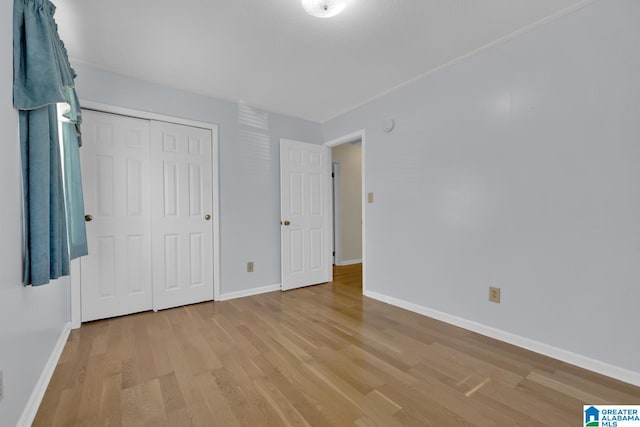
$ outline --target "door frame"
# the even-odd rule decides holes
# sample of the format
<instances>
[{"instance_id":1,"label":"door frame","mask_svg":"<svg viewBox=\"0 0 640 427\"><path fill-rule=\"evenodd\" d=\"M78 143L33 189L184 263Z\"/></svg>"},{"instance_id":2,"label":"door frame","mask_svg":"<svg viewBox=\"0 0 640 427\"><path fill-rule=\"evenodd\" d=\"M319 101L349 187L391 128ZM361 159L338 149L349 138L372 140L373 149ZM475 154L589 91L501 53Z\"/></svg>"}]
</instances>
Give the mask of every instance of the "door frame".
<instances>
[{"instance_id":1,"label":"door frame","mask_svg":"<svg viewBox=\"0 0 640 427\"><path fill-rule=\"evenodd\" d=\"M340 162L332 160L332 177L333 195L332 199L333 203L332 209L333 219L333 234L332 232L333 240L333 265L337 265L341 257L341 249L339 244L341 236L341 227L340 216L336 213L339 213L341 205L340 200L341 195L340 190Z\"/></svg>"},{"instance_id":2,"label":"door frame","mask_svg":"<svg viewBox=\"0 0 640 427\"><path fill-rule=\"evenodd\" d=\"M219 193L219 128L217 124L203 122L145 111L84 100L79 100L82 109L146 120L153 120L206 129L212 131L212 184L213 246L213 270L214 302L220 299L220 226ZM71 326L73 330L80 327L82 322L81 315L81 304L80 259L73 259L70 266L70 288Z\"/></svg>"},{"instance_id":3,"label":"door frame","mask_svg":"<svg viewBox=\"0 0 640 427\"><path fill-rule=\"evenodd\" d=\"M366 176L365 171L366 164L365 160L366 140L365 129L361 129L350 133L327 141L322 145L324 145L330 148L360 140L362 145L361 154L362 193L362 265L362 289L363 295L366 291L366 227Z\"/></svg>"}]
</instances>

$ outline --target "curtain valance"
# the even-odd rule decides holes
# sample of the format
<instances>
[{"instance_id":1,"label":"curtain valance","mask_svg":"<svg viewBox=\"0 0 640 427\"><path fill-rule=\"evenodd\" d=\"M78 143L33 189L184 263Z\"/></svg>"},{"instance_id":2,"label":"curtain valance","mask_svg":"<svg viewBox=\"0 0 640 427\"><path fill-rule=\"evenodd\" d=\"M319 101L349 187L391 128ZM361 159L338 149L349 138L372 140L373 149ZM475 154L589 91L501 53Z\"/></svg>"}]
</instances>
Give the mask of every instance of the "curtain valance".
<instances>
[{"instance_id":1,"label":"curtain valance","mask_svg":"<svg viewBox=\"0 0 640 427\"><path fill-rule=\"evenodd\" d=\"M54 19L55 7L49 0L14 0L14 107L20 110L32 110L48 105L67 101L64 88L74 86L75 73L70 66L65 48L59 37Z\"/></svg>"}]
</instances>

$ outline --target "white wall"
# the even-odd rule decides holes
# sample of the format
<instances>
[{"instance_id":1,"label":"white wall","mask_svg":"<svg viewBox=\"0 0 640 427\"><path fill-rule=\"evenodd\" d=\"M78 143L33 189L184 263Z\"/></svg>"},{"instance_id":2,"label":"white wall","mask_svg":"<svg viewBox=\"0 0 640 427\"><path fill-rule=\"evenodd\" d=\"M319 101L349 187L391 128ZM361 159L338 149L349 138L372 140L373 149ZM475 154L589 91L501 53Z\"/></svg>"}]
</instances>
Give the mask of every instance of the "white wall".
<instances>
[{"instance_id":1,"label":"white wall","mask_svg":"<svg viewBox=\"0 0 640 427\"><path fill-rule=\"evenodd\" d=\"M0 426L14 426L18 421L63 329L69 320L68 280L64 279L36 288L24 288L21 283L22 264L21 176L18 131L18 116L12 106L12 0L0 0L0 138L2 153L0 157L0 198L2 205L0 212L0 367L3 371L4 381L4 398L0 403Z\"/></svg>"},{"instance_id":2,"label":"white wall","mask_svg":"<svg viewBox=\"0 0 640 427\"><path fill-rule=\"evenodd\" d=\"M336 264L351 263L362 259L362 170L361 165L362 149L361 145L346 143L332 148L332 161L339 162L339 193L340 199L338 205L340 211L339 216L339 250L335 252L341 258L336 260Z\"/></svg>"},{"instance_id":3,"label":"white wall","mask_svg":"<svg viewBox=\"0 0 640 427\"><path fill-rule=\"evenodd\" d=\"M320 125L315 123L251 108L244 105L213 99L112 74L72 63L78 74L77 89L80 99L206 122L218 124L220 144L219 160L220 164L221 252L221 294L280 284L279 140L283 138L315 143L322 142ZM246 273L246 261L254 261L254 273Z\"/></svg>"},{"instance_id":4,"label":"white wall","mask_svg":"<svg viewBox=\"0 0 640 427\"><path fill-rule=\"evenodd\" d=\"M366 192L375 192L375 204L367 205L366 254L365 272L368 290L498 329L627 370L640 379L640 341L636 339L640 316L640 91L640 3L636 0L603 0L438 71L324 124L325 141L365 128L366 132L365 169ZM488 285L502 287L502 304L488 303ZM396 119L396 129L388 135L379 128L385 118Z\"/></svg>"}]
</instances>

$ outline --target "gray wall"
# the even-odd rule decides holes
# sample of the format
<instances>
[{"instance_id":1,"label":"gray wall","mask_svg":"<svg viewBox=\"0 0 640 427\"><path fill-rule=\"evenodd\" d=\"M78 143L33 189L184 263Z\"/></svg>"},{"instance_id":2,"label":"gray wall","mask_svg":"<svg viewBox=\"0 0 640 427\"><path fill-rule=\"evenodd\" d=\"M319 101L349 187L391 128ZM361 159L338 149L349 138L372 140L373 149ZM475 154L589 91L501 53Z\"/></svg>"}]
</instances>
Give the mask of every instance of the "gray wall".
<instances>
[{"instance_id":1,"label":"gray wall","mask_svg":"<svg viewBox=\"0 0 640 427\"><path fill-rule=\"evenodd\" d=\"M603 0L447 67L323 125L325 141L365 128L365 191L375 193L375 204L366 206L366 274L368 290L479 323L640 373L640 341L632 338L640 322L640 184L640 3L636 0ZM502 287L502 304L488 303L489 285ZM381 122L388 117L396 120L396 129L388 135L381 131Z\"/></svg>"},{"instance_id":2,"label":"gray wall","mask_svg":"<svg viewBox=\"0 0 640 427\"><path fill-rule=\"evenodd\" d=\"M78 73L77 90L81 99L211 123L219 124L219 162L221 241L221 293L227 293L280 283L280 267L279 140L283 138L315 143L321 143L321 126L315 123L259 110L243 105L204 97L152 84L73 64ZM246 261L254 261L254 273L246 273Z\"/></svg>"},{"instance_id":3,"label":"gray wall","mask_svg":"<svg viewBox=\"0 0 640 427\"><path fill-rule=\"evenodd\" d=\"M12 106L12 10L13 0L0 0L0 141L2 152L0 156L0 198L2 205L0 212L0 367L3 371L4 381L4 398L0 404L0 426L15 426L65 325L69 320L69 290L68 279L63 279L46 286L25 289L21 284L22 263L21 176L18 131L18 116Z\"/></svg>"}]
</instances>

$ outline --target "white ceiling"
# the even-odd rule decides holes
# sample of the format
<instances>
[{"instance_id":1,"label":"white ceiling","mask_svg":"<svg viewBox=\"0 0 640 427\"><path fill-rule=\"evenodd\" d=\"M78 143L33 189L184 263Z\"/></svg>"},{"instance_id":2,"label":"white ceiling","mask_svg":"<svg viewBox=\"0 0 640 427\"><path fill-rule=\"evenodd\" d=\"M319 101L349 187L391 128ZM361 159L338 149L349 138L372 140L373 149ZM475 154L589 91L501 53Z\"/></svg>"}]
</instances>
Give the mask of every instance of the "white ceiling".
<instances>
[{"instance_id":1,"label":"white ceiling","mask_svg":"<svg viewBox=\"0 0 640 427\"><path fill-rule=\"evenodd\" d=\"M342 14L326 20L306 15L298 0L53 0L58 7L56 20L72 61L128 76L217 98L242 102L265 109L319 122L323 122L413 78L581 1L577 0L352 0Z\"/></svg>"}]
</instances>

